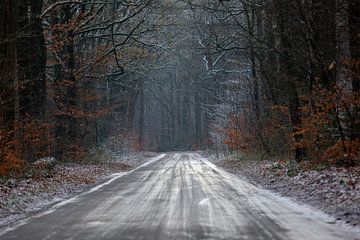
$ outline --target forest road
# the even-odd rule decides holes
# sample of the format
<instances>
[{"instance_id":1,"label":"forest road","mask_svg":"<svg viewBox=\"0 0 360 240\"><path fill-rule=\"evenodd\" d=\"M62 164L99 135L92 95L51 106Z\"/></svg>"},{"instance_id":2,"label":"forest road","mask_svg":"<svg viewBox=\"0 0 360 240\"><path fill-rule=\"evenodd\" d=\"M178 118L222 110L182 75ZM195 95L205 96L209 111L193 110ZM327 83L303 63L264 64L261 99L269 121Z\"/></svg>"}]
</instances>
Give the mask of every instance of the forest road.
<instances>
[{"instance_id":1,"label":"forest road","mask_svg":"<svg viewBox=\"0 0 360 240\"><path fill-rule=\"evenodd\" d=\"M0 239L5 240L13 239L56 240L63 240L68 239L79 240L92 239L96 240L107 239L118 240L127 239L138 240L147 239L151 240L214 239L236 240L241 239L262 240L281 239L287 240L294 239L309 240L360 239L356 232L333 223L327 222L325 217L316 210L306 206L302 206L263 190L244 180L217 167L196 153L185 152L163 154L157 159L128 173L111 180L108 184L104 184L86 193L59 204L40 214L24 221L20 224L7 229L0 232Z\"/></svg>"}]
</instances>

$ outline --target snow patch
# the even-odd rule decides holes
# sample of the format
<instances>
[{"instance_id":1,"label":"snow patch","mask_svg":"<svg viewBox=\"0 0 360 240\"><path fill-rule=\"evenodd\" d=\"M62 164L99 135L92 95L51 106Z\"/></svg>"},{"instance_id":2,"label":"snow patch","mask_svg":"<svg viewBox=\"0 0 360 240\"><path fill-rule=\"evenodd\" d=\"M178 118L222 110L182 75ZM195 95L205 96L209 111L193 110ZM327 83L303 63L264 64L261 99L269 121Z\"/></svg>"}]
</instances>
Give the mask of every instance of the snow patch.
<instances>
[{"instance_id":1,"label":"snow patch","mask_svg":"<svg viewBox=\"0 0 360 240\"><path fill-rule=\"evenodd\" d=\"M69 199L63 200L68 195L65 193L50 200L44 200L38 199L42 203L37 202L36 206L30 206L25 210L30 211L39 210L43 207L52 203L58 202L46 211L36 214L35 215L25 219L19 220L25 216L25 214L21 214L11 215L0 220L0 226L11 223L16 222L15 224L4 228L5 229L0 230L0 236L4 235L4 234L17 228L25 224L30 220L34 218L38 218L52 213L56 211L59 208L65 205L79 201L81 197L82 197L88 194L96 191L111 183L125 175L132 173L135 170L153 163L165 157L167 154L160 154L160 155L148 159L148 161L134 169L130 171L117 173L111 175L109 180L101 184L94 187L87 191L80 194ZM48 194L44 193L46 195Z\"/></svg>"},{"instance_id":2,"label":"snow patch","mask_svg":"<svg viewBox=\"0 0 360 240\"><path fill-rule=\"evenodd\" d=\"M272 199L274 202L279 203L289 209L291 209L300 215L301 215L316 222L321 222L325 225L332 224L333 228L339 227L347 229L352 234L356 235L360 234L360 228L356 226L352 226L347 224L343 221L338 221L332 216L326 213L321 210L306 204L302 204L294 201L287 197L282 196L269 190L261 188L253 184L246 179L239 175L235 175L220 168L211 162L207 159L198 154L195 155L203 161L203 162L214 170L220 172L229 182L233 182L237 185L241 186L246 187L251 185L251 188L255 189L256 193L265 198ZM283 219L276 213L277 209L272 208L276 206L264 206L264 209L267 209L266 214L273 219L279 221L284 225L289 227L289 229L293 229L297 227L292 223ZM258 199L253 199L254 203L260 206L263 206L263 199L262 198Z\"/></svg>"}]
</instances>

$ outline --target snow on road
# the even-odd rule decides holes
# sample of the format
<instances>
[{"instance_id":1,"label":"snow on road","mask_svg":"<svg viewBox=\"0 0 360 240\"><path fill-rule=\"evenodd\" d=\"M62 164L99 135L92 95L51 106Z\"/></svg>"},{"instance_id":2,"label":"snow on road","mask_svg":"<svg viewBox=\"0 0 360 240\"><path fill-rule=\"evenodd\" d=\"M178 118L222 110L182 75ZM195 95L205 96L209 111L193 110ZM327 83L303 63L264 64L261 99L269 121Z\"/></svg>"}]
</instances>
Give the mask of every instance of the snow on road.
<instances>
[{"instance_id":1,"label":"snow on road","mask_svg":"<svg viewBox=\"0 0 360 240\"><path fill-rule=\"evenodd\" d=\"M164 240L177 239L270 239L325 239L329 240L342 239L360 239L356 232L335 224L322 213L309 207L299 205L261 189L238 177L218 168L196 153L183 152L185 153L170 153L163 155L151 162L120 177L116 177L106 184L78 197L75 201L69 201L54 210L31 219L22 225L9 230L0 234L0 239L28 239L28 235L35 239L135 239L139 240L144 239Z\"/></svg>"}]
</instances>

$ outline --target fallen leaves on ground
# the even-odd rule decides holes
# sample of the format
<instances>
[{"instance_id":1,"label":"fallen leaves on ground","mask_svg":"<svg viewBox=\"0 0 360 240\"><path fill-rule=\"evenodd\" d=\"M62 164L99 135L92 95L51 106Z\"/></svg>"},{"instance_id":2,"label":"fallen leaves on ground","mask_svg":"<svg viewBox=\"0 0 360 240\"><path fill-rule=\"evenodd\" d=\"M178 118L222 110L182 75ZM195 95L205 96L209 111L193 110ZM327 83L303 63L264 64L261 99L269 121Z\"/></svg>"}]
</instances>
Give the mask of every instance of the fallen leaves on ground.
<instances>
[{"instance_id":1,"label":"fallen leaves on ground","mask_svg":"<svg viewBox=\"0 0 360 240\"><path fill-rule=\"evenodd\" d=\"M56 165L54 171L50 174L35 178L19 179L0 179L0 225L6 225L9 223L21 217L19 216L33 211L38 210L47 205L60 200L72 193L82 191L88 187L101 181L105 178L113 173L130 170L131 166L123 163L114 162L97 165L81 164L76 164Z\"/></svg>"},{"instance_id":2,"label":"fallen leaves on ground","mask_svg":"<svg viewBox=\"0 0 360 240\"><path fill-rule=\"evenodd\" d=\"M267 160L261 161L239 160L238 157L232 156L217 162L216 164L232 172L246 177L260 185L266 188L317 207L331 215L335 216L338 220L342 220L351 225L360 225L360 167L344 168L335 168L335 167L318 170L306 170L294 164L290 164L285 161L271 161Z\"/></svg>"}]
</instances>

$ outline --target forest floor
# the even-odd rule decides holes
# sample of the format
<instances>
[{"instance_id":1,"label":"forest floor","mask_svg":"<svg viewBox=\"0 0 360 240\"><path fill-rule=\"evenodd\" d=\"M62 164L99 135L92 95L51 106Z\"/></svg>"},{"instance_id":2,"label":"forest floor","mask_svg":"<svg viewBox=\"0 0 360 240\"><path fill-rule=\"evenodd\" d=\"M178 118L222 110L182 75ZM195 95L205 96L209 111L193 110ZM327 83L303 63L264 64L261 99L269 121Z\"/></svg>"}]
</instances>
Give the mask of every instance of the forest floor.
<instances>
[{"instance_id":1,"label":"forest floor","mask_svg":"<svg viewBox=\"0 0 360 240\"><path fill-rule=\"evenodd\" d=\"M138 153L125 156L115 156L110 152L104 154L103 152L101 157L112 158L112 161L99 161L99 154L96 153L89 156L92 158L97 158L97 161L90 161L79 163L59 163L54 166L53 169L45 174L30 177L12 178L0 178L0 227L6 226L27 216L38 212L74 195L85 191L105 181L111 177L116 173L128 171L142 164L155 154L153 153Z\"/></svg>"},{"instance_id":2,"label":"forest floor","mask_svg":"<svg viewBox=\"0 0 360 240\"><path fill-rule=\"evenodd\" d=\"M314 170L304 169L284 161L256 160L248 160L242 159L238 156L228 156L230 157L219 158L213 161L215 164L233 173L244 177L254 183L254 184L278 193L281 195L292 198L298 202L309 204L324 211L328 214L335 217L336 221L344 222L352 226L360 226L360 167L344 168L326 168Z\"/></svg>"}]
</instances>

